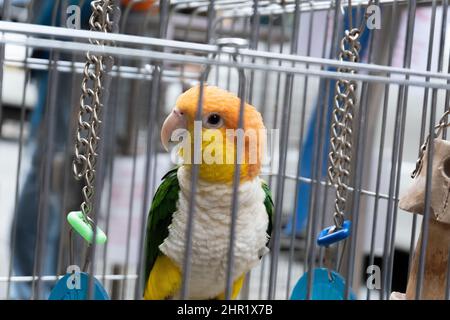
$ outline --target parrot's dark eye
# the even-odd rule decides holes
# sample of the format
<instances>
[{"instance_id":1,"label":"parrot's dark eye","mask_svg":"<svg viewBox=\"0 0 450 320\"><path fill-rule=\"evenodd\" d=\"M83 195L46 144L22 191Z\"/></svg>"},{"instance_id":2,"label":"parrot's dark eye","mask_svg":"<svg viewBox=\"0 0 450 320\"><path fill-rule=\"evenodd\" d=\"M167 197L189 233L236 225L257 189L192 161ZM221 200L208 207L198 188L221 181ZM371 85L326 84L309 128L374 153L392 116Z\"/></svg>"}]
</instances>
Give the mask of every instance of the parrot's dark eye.
<instances>
[{"instance_id":1,"label":"parrot's dark eye","mask_svg":"<svg viewBox=\"0 0 450 320\"><path fill-rule=\"evenodd\" d=\"M205 127L210 128L218 128L222 126L223 124L223 120L221 116L219 114L215 113L211 113L205 117L203 123Z\"/></svg>"}]
</instances>

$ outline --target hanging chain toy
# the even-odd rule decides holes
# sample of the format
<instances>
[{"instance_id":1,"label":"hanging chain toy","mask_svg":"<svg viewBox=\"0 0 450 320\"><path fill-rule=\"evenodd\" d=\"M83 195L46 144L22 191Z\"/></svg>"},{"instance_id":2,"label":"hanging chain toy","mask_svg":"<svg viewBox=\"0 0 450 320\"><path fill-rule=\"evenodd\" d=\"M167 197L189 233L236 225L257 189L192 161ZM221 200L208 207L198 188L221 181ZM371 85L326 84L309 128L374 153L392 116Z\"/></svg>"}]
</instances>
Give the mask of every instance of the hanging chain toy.
<instances>
[{"instance_id":1,"label":"hanging chain toy","mask_svg":"<svg viewBox=\"0 0 450 320\"><path fill-rule=\"evenodd\" d=\"M97 157L97 149L100 138L99 133L101 123L100 116L103 106L102 101L102 96L104 89L103 84L104 76L112 66L113 60L111 56L105 56L88 52L86 55L86 60L81 87L82 95L81 93L78 120L78 125L75 146L75 157L72 167L75 179L79 180L84 179L85 184L82 190L83 201L80 208L82 210L69 213L68 220L71 225L89 244L93 242L94 228L94 223L90 216L93 212L93 205L95 177L95 169ZM112 18L116 10L113 0L95 0L91 2L92 14L89 20L90 30L100 32L108 33L114 30L116 23L114 23ZM95 241L103 244L106 240L106 236L103 231L97 228ZM100 46L111 45L110 41L90 39L90 43Z\"/></svg>"},{"instance_id":2,"label":"hanging chain toy","mask_svg":"<svg viewBox=\"0 0 450 320\"><path fill-rule=\"evenodd\" d=\"M335 91L333 108L331 120L330 146L328 174L328 178L331 185L336 186L333 218L334 222L333 226L328 227L321 231L317 240L318 245L327 247L332 244L345 239L350 235L351 221L344 219L344 212L346 208L347 197L349 186L351 165L353 124L354 109L358 102L356 94L357 88L356 80L338 79L335 85ZM359 62L361 46L360 39L365 27L368 16L367 9L359 28L353 28L352 21L352 5L350 0L348 3L350 29L345 31L345 35L340 42L339 62ZM342 73L355 74L356 70L349 67L339 67L338 72ZM328 268L329 279L332 280L330 268ZM367 8L371 5L373 1L369 1ZM327 265L331 260L326 258Z\"/></svg>"},{"instance_id":3,"label":"hanging chain toy","mask_svg":"<svg viewBox=\"0 0 450 320\"><path fill-rule=\"evenodd\" d=\"M348 188L351 161L352 143L352 125L354 110L357 101L356 92L358 84L353 80L340 79L336 81L334 102L332 116L330 146L328 176L329 180L332 185L337 185L336 192L334 219L335 226L332 231L336 231L343 228L344 220L344 213ZM359 52L361 48L359 40L364 30L367 18L367 11L359 28L352 28L352 8L351 1L348 2L349 10L350 30L346 30L345 34L340 43L339 61L359 62ZM356 70L346 67L339 67L338 72L354 74ZM368 6L373 2L369 1Z\"/></svg>"},{"instance_id":4,"label":"hanging chain toy","mask_svg":"<svg viewBox=\"0 0 450 320\"><path fill-rule=\"evenodd\" d=\"M101 123L100 117L103 106L102 97L105 89L103 83L105 75L112 67L113 61L112 57L87 52L81 87L81 91L75 147L75 157L72 164L73 173L76 180L84 179L85 184L82 190L83 200L79 210L68 213L67 219L71 227L69 235L70 251L69 257L70 263L66 275L59 279L50 293L49 300L83 300L87 299L104 300L110 300L107 292L96 278L87 274L86 270L90 260L91 248L95 235L95 243L104 244L107 238L104 232L99 227L95 229L95 223L90 217L93 213L93 203L95 188L95 169L97 157L97 149L100 138L99 134ZM90 30L104 33L111 32L117 28L118 24L113 22L118 12L113 0L95 0L91 2L92 13L89 20ZM79 269L74 263L72 234L74 230L89 243L82 273ZM96 40L89 39L90 43L101 47L112 44L112 41ZM92 291L89 290L90 284L92 280Z\"/></svg>"},{"instance_id":5,"label":"hanging chain toy","mask_svg":"<svg viewBox=\"0 0 450 320\"><path fill-rule=\"evenodd\" d=\"M354 300L357 298L351 290L346 291L345 279L338 273L345 248L345 241L341 253L341 257L337 267L337 271L333 272L330 245L347 238L350 234L351 221L344 219L351 166L353 122L354 109L357 104L357 84L355 80L337 79L334 90L334 99L331 122L330 144L328 179L331 185L336 187L336 193L333 216L334 224L322 230L317 238L317 245L325 247L324 263L325 267L321 267L310 269L300 278L295 287L291 296L291 300L340 300L347 299ZM339 47L340 51L338 56L340 62L350 62L355 63L359 62L361 46L360 40L368 18L367 8L373 3L369 0L360 28L353 28L352 19L352 3L348 0L348 12L349 28L340 42ZM337 71L342 74L356 74L356 69L349 67L340 67Z\"/></svg>"},{"instance_id":6,"label":"hanging chain toy","mask_svg":"<svg viewBox=\"0 0 450 320\"><path fill-rule=\"evenodd\" d=\"M334 220L336 229L341 229L344 221L344 213L350 170L352 139L352 124L356 97L355 93L357 85L354 80L340 79L336 81L335 90L335 96L332 117L330 147L329 160L328 177L331 183L337 185L335 205ZM358 40L360 35L358 28L350 31L346 30L345 37L341 40L340 47L341 51L339 55L340 61L359 62L359 56L360 44ZM339 68L338 72L354 73L354 69Z\"/></svg>"},{"instance_id":7,"label":"hanging chain toy","mask_svg":"<svg viewBox=\"0 0 450 320\"><path fill-rule=\"evenodd\" d=\"M419 175L423 165L423 159L425 155L425 152L430 140L430 135L428 135L428 136L425 140L425 141L421 146L419 150L419 156L417 161L416 162L416 166L414 170L411 175L411 178L415 179L414 178ZM450 124L448 121L448 117L450 113L450 109L447 109L443 114L440 119L439 122L434 128L435 129L433 138L437 138L441 133L442 135L443 129L444 129L450 126Z\"/></svg>"}]
</instances>

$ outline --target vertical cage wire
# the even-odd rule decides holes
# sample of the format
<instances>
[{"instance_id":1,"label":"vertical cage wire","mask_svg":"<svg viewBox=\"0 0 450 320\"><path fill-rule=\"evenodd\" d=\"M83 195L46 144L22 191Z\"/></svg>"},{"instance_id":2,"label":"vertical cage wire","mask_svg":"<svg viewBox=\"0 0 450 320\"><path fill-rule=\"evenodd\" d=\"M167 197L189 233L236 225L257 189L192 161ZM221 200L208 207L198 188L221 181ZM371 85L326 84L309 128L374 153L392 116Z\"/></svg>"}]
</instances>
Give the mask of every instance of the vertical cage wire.
<instances>
[{"instance_id":1,"label":"vertical cage wire","mask_svg":"<svg viewBox=\"0 0 450 320\"><path fill-rule=\"evenodd\" d=\"M141 1L130 1L122 5L118 31L106 36L116 43L104 50L116 59L106 88L102 129L101 160L96 188L97 222L111 238L104 246L94 245L90 272L102 282L113 299L140 299L142 295L143 247L147 214L160 179L172 164L170 158L160 147L158 133L163 119L183 91L199 83L216 85L243 97L262 113L267 128L279 130L271 146L270 163L264 166L261 175L270 185L274 199L274 226L269 254L247 275L240 299L289 299L297 280L306 272L324 266L324 250L315 244L318 231L332 223L331 217L334 186L329 184L323 172L328 167L329 114L335 80L343 76L335 70L339 42L347 25L348 1L246 1L224 0L191 2L173 0L156 2L146 11L135 10ZM354 224L352 236L346 244L333 249L333 266L346 278L346 294L353 290L359 299L389 299L392 291L404 291L418 237L422 230L422 248L419 261L417 299L423 291L429 208L424 211L424 217L398 210L398 200L410 182L408 172L427 133L432 131L437 117L449 107L449 76L448 1L379 1L374 3L381 8L381 30L370 30L354 79L358 82L358 104L354 120L355 132L351 181L346 215ZM1 23L0 68L0 151L10 160L3 163L0 201L5 204L1 213L7 227L0 230L0 255L9 262L0 269L0 299L44 299L58 278L66 273L69 248L68 228L63 215L79 206L81 186L70 175L77 105L85 51L96 50L86 42L92 35L83 30L67 29L67 9L74 1L55 1L50 11L49 27L39 26L35 1L30 1L26 7L17 7L14 1L4 1ZM37 202L31 226L25 227L24 193L33 191ZM381 287L373 289L366 286L366 267L374 264L381 268ZM217 41L226 38L244 38L250 45L234 54L232 48L215 46ZM24 260L21 235L28 227L34 235L30 243L32 256ZM232 284L234 246L228 252L226 293L229 298ZM88 248L79 238L73 245L79 262ZM354 1L355 19L359 21L367 1ZM189 274L191 250L188 242L183 269ZM38 103L42 106L42 117L36 126L33 121ZM180 297L188 297L189 279L185 276ZM425 202L430 203L432 180L427 179ZM233 226L236 220L238 198L234 198L231 215ZM187 239L191 237L195 219L189 219ZM194 165L192 189L197 185L198 168ZM195 196L194 192L189 212L195 218ZM310 298L314 279L310 276L307 294ZM89 7L89 1L75 1L80 8ZM239 72L245 74L245 84L239 87ZM405 267L400 263L399 252L406 255ZM21 51L23 55L9 54L13 49ZM204 69L211 69L206 78L201 75ZM8 82L14 82L17 89L11 91ZM431 162L424 170L431 176ZM434 156L432 147L427 150L430 159ZM26 265L26 273L18 269Z\"/></svg>"}]
</instances>

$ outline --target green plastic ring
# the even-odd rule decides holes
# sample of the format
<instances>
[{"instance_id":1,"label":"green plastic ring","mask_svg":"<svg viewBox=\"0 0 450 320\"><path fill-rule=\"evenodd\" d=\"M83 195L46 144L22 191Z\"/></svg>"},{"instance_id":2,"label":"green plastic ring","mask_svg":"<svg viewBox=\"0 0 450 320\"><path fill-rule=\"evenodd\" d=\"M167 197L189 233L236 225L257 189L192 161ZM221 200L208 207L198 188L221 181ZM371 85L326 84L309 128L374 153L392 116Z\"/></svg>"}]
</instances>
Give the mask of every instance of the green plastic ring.
<instances>
[{"instance_id":1,"label":"green plastic ring","mask_svg":"<svg viewBox=\"0 0 450 320\"><path fill-rule=\"evenodd\" d=\"M67 219L69 223L76 232L88 242L91 244L93 241L94 233L92 228L90 224L83 219L83 215L81 211L72 211L67 215ZM96 239L96 244L103 244L107 241L107 237L105 233L97 226Z\"/></svg>"}]
</instances>

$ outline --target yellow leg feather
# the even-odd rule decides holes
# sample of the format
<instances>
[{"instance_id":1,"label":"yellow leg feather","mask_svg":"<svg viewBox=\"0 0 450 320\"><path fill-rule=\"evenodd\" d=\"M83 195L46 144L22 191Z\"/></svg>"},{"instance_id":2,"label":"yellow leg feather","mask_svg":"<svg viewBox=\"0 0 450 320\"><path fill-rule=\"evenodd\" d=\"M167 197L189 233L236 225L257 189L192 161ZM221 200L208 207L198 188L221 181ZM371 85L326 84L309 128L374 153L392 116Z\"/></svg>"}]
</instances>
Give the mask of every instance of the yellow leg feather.
<instances>
[{"instance_id":1,"label":"yellow leg feather","mask_svg":"<svg viewBox=\"0 0 450 320\"><path fill-rule=\"evenodd\" d=\"M231 296L231 299L236 299L242 288L245 277L245 274L244 274L236 280L233 285ZM215 299L221 300L225 300L225 292L221 294Z\"/></svg>"},{"instance_id":2,"label":"yellow leg feather","mask_svg":"<svg viewBox=\"0 0 450 320\"><path fill-rule=\"evenodd\" d=\"M152 269L145 289L144 298L146 300L161 300L169 298L178 290L181 284L182 278L181 273L179 269L169 258L164 255L160 255L156 260L154 265Z\"/></svg>"}]
</instances>

